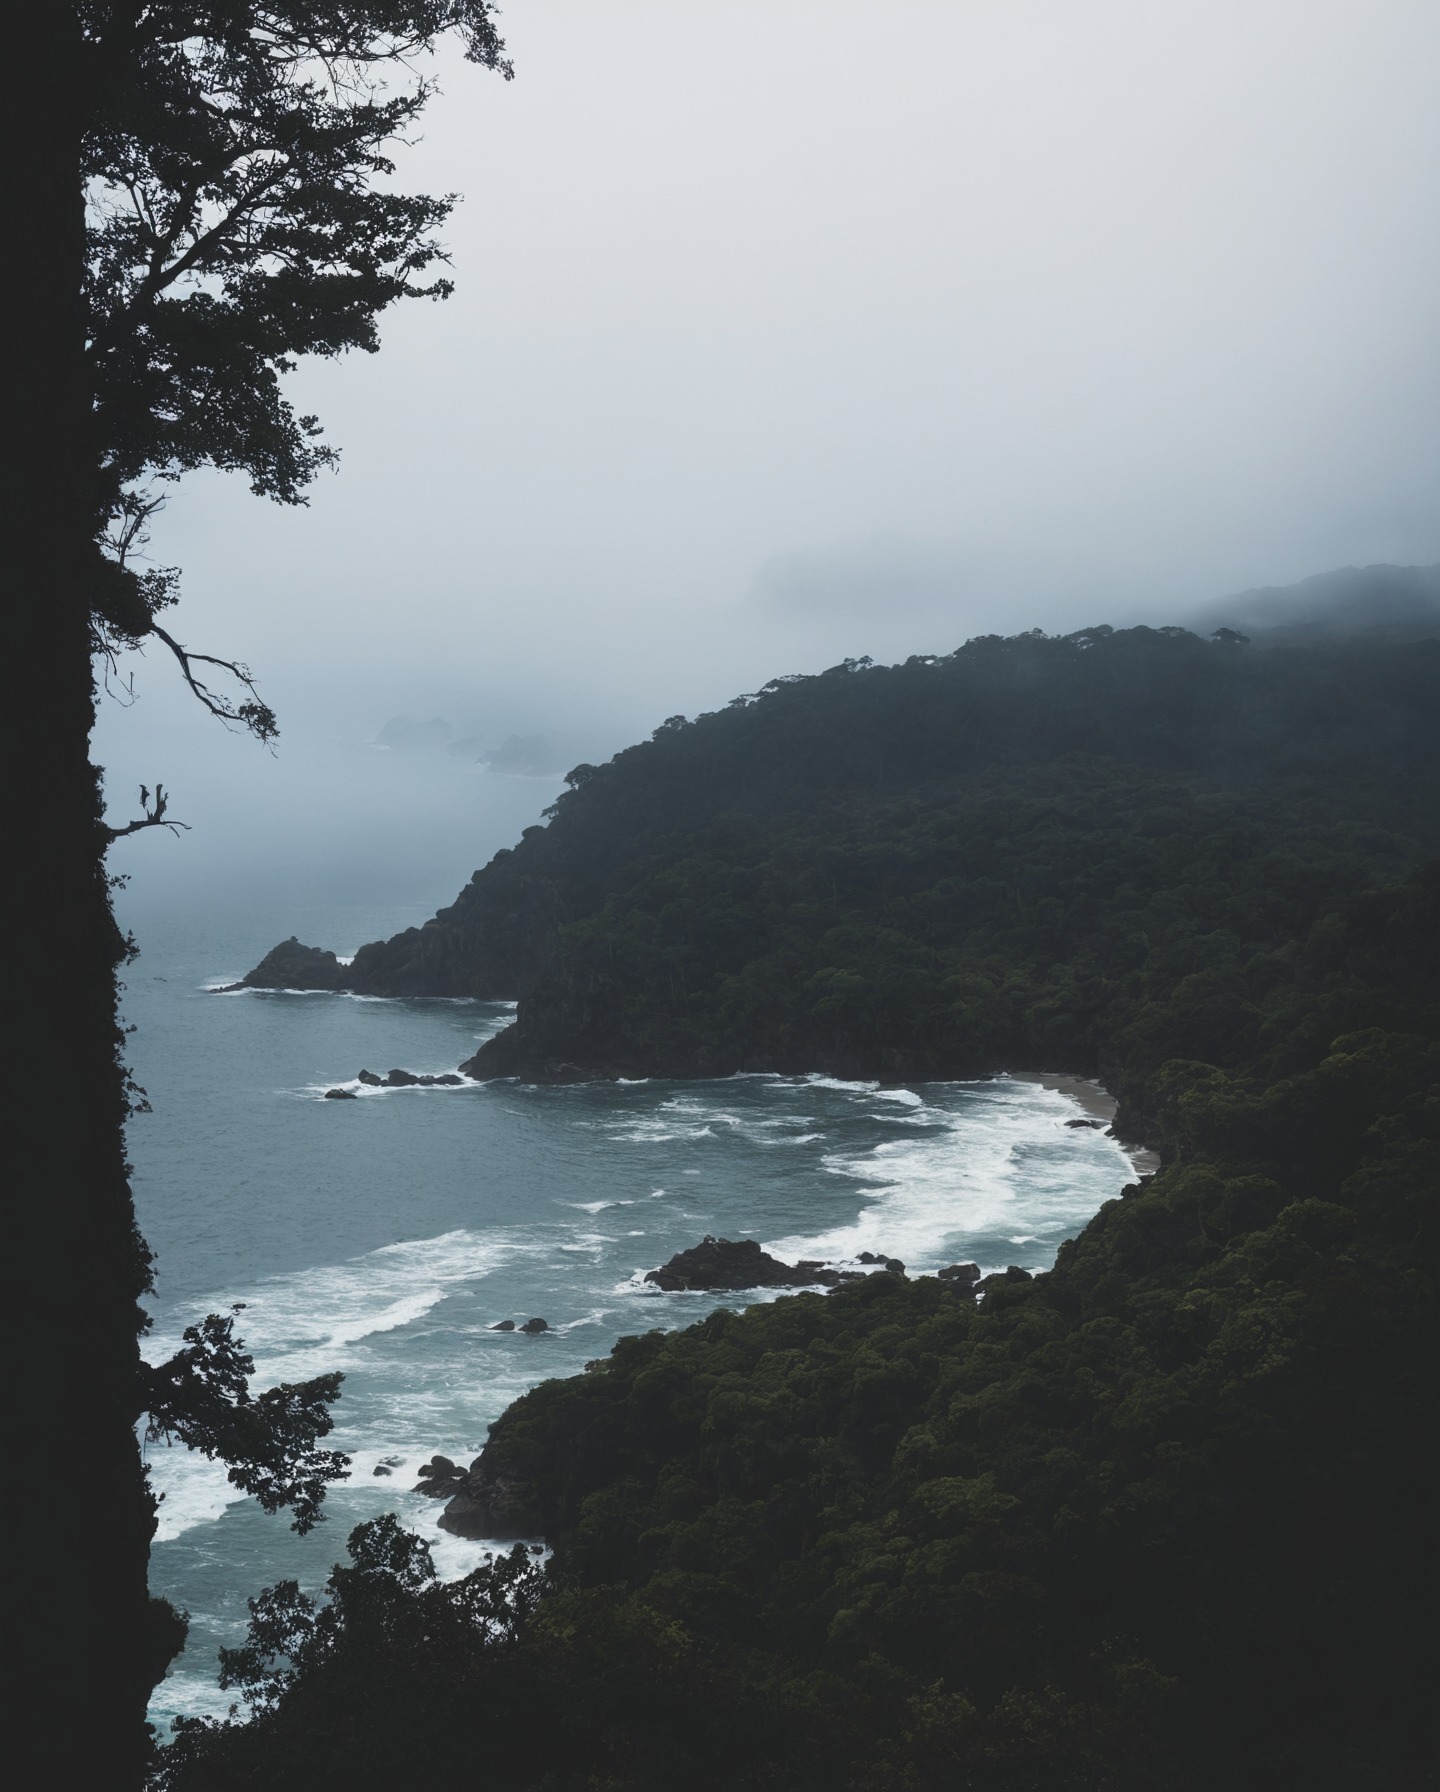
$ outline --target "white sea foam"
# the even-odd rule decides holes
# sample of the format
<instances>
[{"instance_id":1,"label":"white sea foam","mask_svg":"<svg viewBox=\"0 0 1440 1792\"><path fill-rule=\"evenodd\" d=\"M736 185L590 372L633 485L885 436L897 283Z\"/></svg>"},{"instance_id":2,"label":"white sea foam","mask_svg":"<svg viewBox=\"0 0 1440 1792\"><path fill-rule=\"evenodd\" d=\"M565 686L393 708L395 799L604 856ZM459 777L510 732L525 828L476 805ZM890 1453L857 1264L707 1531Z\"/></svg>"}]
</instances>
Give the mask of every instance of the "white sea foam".
<instances>
[{"instance_id":1,"label":"white sea foam","mask_svg":"<svg viewBox=\"0 0 1440 1792\"><path fill-rule=\"evenodd\" d=\"M457 1230L433 1238L395 1243L349 1261L270 1278L249 1289L217 1294L176 1316L174 1338L154 1337L150 1348L162 1357L179 1346L178 1330L209 1312L225 1311L242 1295L245 1305L236 1327L256 1361L256 1375L261 1384L300 1379L346 1367L353 1359L353 1347L366 1338L414 1323L457 1287L489 1274L519 1253L533 1254L542 1248L538 1240Z\"/></svg>"},{"instance_id":2,"label":"white sea foam","mask_svg":"<svg viewBox=\"0 0 1440 1792\"><path fill-rule=\"evenodd\" d=\"M974 1237L1013 1239L1014 1221L1021 1217L1043 1228L1027 1236L1035 1242L1079 1228L1113 1190L1119 1147L1092 1131L1082 1135L1091 1145L1081 1154L1037 1149L1036 1122L1047 1108L1054 1108L1057 1118L1074 1110L1068 1098L1024 1084L994 1083L975 1087L974 1098L956 1109L933 1109L939 1124L909 1138L888 1140L861 1152L834 1152L823 1159L827 1172L850 1181L871 1198L853 1221L809 1235L795 1234L767 1242L765 1249L782 1258L852 1259L863 1249L899 1256L914 1269L938 1268Z\"/></svg>"},{"instance_id":3,"label":"white sea foam","mask_svg":"<svg viewBox=\"0 0 1440 1792\"><path fill-rule=\"evenodd\" d=\"M417 1003L457 1005L476 1005L480 999L467 996L382 996L347 990L301 989L286 987L262 987L242 985L233 978L203 983L196 987L205 992L268 998L277 997L320 997L360 1003Z\"/></svg>"},{"instance_id":4,"label":"white sea foam","mask_svg":"<svg viewBox=\"0 0 1440 1792\"><path fill-rule=\"evenodd\" d=\"M234 1691L222 1691L213 1679L182 1670L171 1672L154 1691L149 1716L162 1732L162 1741L166 1740L170 1720L176 1717L233 1718L243 1722L250 1720L250 1711Z\"/></svg>"},{"instance_id":5,"label":"white sea foam","mask_svg":"<svg viewBox=\"0 0 1440 1792\"><path fill-rule=\"evenodd\" d=\"M388 1509L430 1542L442 1577L463 1575L507 1545L455 1539L437 1529L444 1503L414 1492L419 1466L439 1450L462 1464L480 1453L487 1423L544 1376L576 1373L584 1359L603 1356L616 1334L688 1325L718 1306L770 1303L788 1290L663 1293L643 1279L649 1264L706 1231L761 1236L766 1225L810 1229L766 1244L777 1256L852 1263L862 1249L903 1257L913 1274L975 1256L985 1269L1047 1261L1055 1245L1132 1177L1116 1143L1093 1130L1064 1128L1077 1109L1065 1095L1020 1082L882 1089L874 1082L749 1072L725 1083L569 1093L508 1087L503 1100L473 1111L495 1124L535 1126L541 1111L561 1127L559 1169L528 1216L490 1234L463 1229L219 1293L166 1315L168 1331L245 1299L237 1328L258 1359L256 1386L341 1368L350 1374L328 1443L352 1456L352 1477L331 1492L333 1561L351 1525ZM204 1605L215 1562L225 1564L230 1586L256 1587L291 1572L284 1517L256 1528L247 1514L223 1515L243 1498L218 1466L182 1450L151 1446L163 1542L200 1532L161 1558L179 1602ZM578 1128L642 1153L618 1184L636 1195L602 1197L572 1154ZM225 1709L212 1683L213 1660L192 1647L187 1689L165 1683L154 1711ZM665 1241L632 1228L608 1235L592 1229L607 1210L664 1198ZM539 1338L489 1330L495 1319L541 1313L552 1323ZM426 1109L439 1126L469 1127L468 1109ZM361 1132L383 1138L391 1124L371 1108ZM674 1196L674 1180L711 1173L711 1180ZM476 1031L502 1023L493 1004L475 1016ZM330 1083L286 1093L316 1100ZM155 1338L153 1361L174 1346ZM659 1170L672 1184L645 1186Z\"/></svg>"},{"instance_id":6,"label":"white sea foam","mask_svg":"<svg viewBox=\"0 0 1440 1792\"><path fill-rule=\"evenodd\" d=\"M602 1325L609 1316L610 1309L601 1307L592 1309L576 1319L552 1326L550 1330L562 1333L566 1333L589 1326Z\"/></svg>"},{"instance_id":7,"label":"white sea foam","mask_svg":"<svg viewBox=\"0 0 1440 1792\"><path fill-rule=\"evenodd\" d=\"M155 1542L165 1543L200 1525L212 1523L221 1517L228 1507L248 1497L228 1482L226 1467L180 1445L168 1446L162 1443L143 1445L143 1454L151 1472L151 1487L160 1498Z\"/></svg>"}]
</instances>

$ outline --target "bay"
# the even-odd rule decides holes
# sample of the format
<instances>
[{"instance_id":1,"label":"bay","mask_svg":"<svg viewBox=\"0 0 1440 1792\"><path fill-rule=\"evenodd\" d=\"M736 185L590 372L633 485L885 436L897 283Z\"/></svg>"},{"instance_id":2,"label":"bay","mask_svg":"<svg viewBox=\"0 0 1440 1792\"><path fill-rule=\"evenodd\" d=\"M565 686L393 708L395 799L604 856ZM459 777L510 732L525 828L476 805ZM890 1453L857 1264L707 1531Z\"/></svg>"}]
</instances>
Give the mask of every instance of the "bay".
<instances>
[{"instance_id":1,"label":"bay","mask_svg":"<svg viewBox=\"0 0 1440 1792\"><path fill-rule=\"evenodd\" d=\"M148 915L124 999L133 1065L154 1106L129 1128L139 1222L158 1259L147 1355L157 1361L199 1317L233 1308L262 1386L340 1369L346 1377L332 1443L352 1456L351 1476L327 1497L328 1522L303 1539L235 1493L221 1467L179 1448L146 1446L161 1505L151 1585L190 1614L190 1642L155 1695L150 1716L164 1734L176 1714L224 1713L231 1699L216 1686L217 1650L242 1638L248 1597L282 1577L317 1590L355 1523L390 1510L431 1542L442 1574L466 1573L488 1550L438 1531L439 1504L414 1491L417 1466L437 1451L465 1463L481 1449L489 1422L538 1380L578 1372L623 1334L689 1324L713 1308L776 1295L658 1294L643 1273L707 1234L760 1239L775 1255L852 1262L861 1250L898 1256L917 1274L960 1260L1037 1269L1135 1174L1122 1149L1099 1131L1067 1125L1080 1111L1067 1095L1017 1079L890 1088L817 1076L530 1087L511 1082L374 1091L355 1082L359 1068L447 1072L511 1016L505 1004L255 992L216 994L288 931L344 950L425 918L429 908L323 904L279 914L251 901L242 909ZM551 1329L535 1337L490 1328L539 1316ZM357 1090L354 1102L324 1099L338 1085Z\"/></svg>"}]
</instances>

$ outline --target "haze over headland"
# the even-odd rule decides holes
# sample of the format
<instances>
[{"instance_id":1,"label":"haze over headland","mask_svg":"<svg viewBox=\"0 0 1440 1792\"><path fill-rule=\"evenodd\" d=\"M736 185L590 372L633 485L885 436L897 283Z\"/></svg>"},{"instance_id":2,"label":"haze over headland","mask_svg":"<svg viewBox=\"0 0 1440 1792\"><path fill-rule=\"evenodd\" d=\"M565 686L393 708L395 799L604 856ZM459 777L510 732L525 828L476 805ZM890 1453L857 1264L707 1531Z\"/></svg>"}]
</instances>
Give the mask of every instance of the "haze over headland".
<instances>
[{"instance_id":1,"label":"haze over headland","mask_svg":"<svg viewBox=\"0 0 1440 1792\"><path fill-rule=\"evenodd\" d=\"M1331 568L1440 559L1434 192L1440 137L1431 89L1440 20L1416 1L1147 5L1140 0L869 4L792 0L719 7L559 2L504 16L518 77L507 86L450 63L422 145L399 157L398 186L464 193L450 230L457 295L388 318L381 357L300 369L294 386L345 454L302 511L276 510L219 476L187 480L157 523L151 553L185 570L181 639L249 660L282 718L278 758L225 736L192 705L154 652L137 666L135 708L106 710L99 747L119 809L131 784L164 779L192 835L125 843L123 868L205 889L379 862L408 863L443 892L542 807L538 790L474 766L361 753L390 717L440 718L493 744L564 729L608 752L673 712L712 708L782 672L952 648L975 631L1198 617L1228 593L1284 585ZM464 832L449 863L419 864L443 832Z\"/></svg>"}]
</instances>

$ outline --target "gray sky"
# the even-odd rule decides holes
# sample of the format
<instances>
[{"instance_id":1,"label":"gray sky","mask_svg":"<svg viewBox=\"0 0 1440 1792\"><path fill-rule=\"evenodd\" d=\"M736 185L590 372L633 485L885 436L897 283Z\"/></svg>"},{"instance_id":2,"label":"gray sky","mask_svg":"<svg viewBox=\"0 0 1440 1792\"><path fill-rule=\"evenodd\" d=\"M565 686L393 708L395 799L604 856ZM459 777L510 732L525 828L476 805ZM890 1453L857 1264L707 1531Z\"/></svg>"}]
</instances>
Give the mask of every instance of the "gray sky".
<instances>
[{"instance_id":1,"label":"gray sky","mask_svg":"<svg viewBox=\"0 0 1440 1792\"><path fill-rule=\"evenodd\" d=\"M422 145L402 155L399 185L465 195L449 227L457 295L390 314L380 356L303 369L293 386L344 453L304 510L282 511L218 475L188 479L157 525L152 552L185 568L182 639L251 661L285 728L277 760L190 714L156 655L139 663L136 705L101 724L113 787L166 775L210 844L186 837L190 865L226 863L218 838L260 816L311 817L319 790L333 798L311 851L418 801L374 794L374 759L358 749L390 714L439 715L483 735L568 726L603 750L788 671L951 648L977 630L1167 618L1227 592L1354 563L1440 560L1439 6L1425 0L511 0L502 21L518 73L509 85L451 58ZM482 775L434 766L436 826L493 847L477 817ZM144 837L123 851L162 875Z\"/></svg>"}]
</instances>

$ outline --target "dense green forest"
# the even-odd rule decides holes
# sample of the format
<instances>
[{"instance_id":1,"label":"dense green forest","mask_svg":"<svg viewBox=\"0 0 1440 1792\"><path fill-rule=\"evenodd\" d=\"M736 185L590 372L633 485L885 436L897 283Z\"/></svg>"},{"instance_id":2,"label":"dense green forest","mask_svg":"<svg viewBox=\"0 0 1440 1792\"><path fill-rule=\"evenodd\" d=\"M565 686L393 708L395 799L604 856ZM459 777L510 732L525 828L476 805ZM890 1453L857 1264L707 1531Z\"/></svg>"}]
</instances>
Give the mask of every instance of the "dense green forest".
<instances>
[{"instance_id":1,"label":"dense green forest","mask_svg":"<svg viewBox=\"0 0 1440 1792\"><path fill-rule=\"evenodd\" d=\"M524 1550L449 1586L392 1519L361 1527L319 1605L285 1584L255 1601L251 1641L225 1664L254 1721L184 1730L159 1775L166 1788L394 1786L626 1789L660 1785L839 1789L1416 1788L1432 1784L1427 1731L1435 1199L1440 1139L1440 870L1435 865L1439 643L1272 651L1161 629L973 642L952 658L789 681L573 776L549 823L485 869L438 919L356 959L370 984L520 994L520 1021L470 1066L475 1074L832 1065L912 1078L1027 1064L1104 1071L1164 1167L1108 1204L1044 1275L1005 1271L980 1287L888 1274L622 1342L581 1377L541 1384L498 1421L477 1469L554 1554L544 1569ZM291 942L281 957L332 976L327 960Z\"/></svg>"},{"instance_id":2,"label":"dense green forest","mask_svg":"<svg viewBox=\"0 0 1440 1792\"><path fill-rule=\"evenodd\" d=\"M1180 629L1092 629L1065 637L981 637L950 656L881 668L851 661L819 676L784 680L691 723L677 717L603 767L577 766L547 825L496 856L432 922L360 950L351 966L292 941L277 949L246 981L402 993L519 997L518 1021L464 1068L479 1076L710 1075L761 1069L926 1078L1034 1067L1102 1071L1124 1103L1123 1128L1136 1137L1153 1125L1152 1075L1176 1056L1236 1066L1260 1045L1267 1006L1284 997L1298 943L1319 918L1440 851L1440 643L1352 643L1257 651L1230 634L1206 641Z\"/></svg>"}]
</instances>

